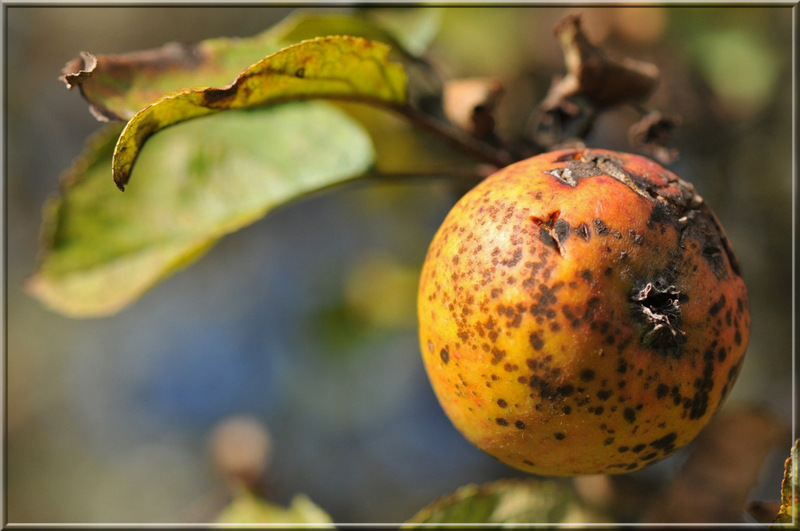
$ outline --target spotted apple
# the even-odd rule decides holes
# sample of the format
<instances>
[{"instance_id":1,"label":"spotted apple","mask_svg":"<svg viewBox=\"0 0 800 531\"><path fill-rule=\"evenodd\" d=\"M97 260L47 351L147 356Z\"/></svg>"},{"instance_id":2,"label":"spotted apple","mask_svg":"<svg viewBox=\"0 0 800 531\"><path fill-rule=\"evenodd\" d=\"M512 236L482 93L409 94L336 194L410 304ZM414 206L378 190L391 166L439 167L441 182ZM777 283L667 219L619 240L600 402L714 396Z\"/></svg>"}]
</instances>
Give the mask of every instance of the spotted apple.
<instances>
[{"instance_id":1,"label":"spotted apple","mask_svg":"<svg viewBox=\"0 0 800 531\"><path fill-rule=\"evenodd\" d=\"M445 218L430 244L421 274L418 295L419 338L425 369L439 402L454 426L474 445L508 465L534 474L554 476L627 473L655 463L689 443L719 410L740 372L749 336L750 320L747 294L736 255L718 219L691 184L651 160L637 155L597 149L551 151L507 166L487 178L461 198Z\"/></svg>"}]
</instances>

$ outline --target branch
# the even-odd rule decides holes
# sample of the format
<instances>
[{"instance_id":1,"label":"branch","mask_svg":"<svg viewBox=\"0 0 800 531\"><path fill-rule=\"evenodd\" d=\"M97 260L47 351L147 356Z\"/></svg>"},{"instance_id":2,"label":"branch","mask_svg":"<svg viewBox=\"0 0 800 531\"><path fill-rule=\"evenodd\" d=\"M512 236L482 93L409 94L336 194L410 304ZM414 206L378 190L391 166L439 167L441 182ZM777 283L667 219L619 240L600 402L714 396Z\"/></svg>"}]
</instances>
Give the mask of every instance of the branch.
<instances>
[{"instance_id":1,"label":"branch","mask_svg":"<svg viewBox=\"0 0 800 531\"><path fill-rule=\"evenodd\" d=\"M443 139L455 147L485 162L501 168L506 166L515 161L508 151L495 148L488 144L479 140L463 131L449 124L433 118L429 115L410 106L397 106L392 108L408 119L415 125Z\"/></svg>"}]
</instances>

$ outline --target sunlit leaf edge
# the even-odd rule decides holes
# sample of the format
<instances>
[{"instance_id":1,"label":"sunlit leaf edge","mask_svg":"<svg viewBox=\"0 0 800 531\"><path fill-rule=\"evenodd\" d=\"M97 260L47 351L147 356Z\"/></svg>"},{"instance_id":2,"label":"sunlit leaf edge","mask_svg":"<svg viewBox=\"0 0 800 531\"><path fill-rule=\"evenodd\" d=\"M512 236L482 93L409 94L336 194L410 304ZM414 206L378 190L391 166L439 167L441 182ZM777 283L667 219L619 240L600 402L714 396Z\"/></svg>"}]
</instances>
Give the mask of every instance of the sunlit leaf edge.
<instances>
[{"instance_id":1,"label":"sunlit leaf edge","mask_svg":"<svg viewBox=\"0 0 800 531\"><path fill-rule=\"evenodd\" d=\"M312 39L289 46L263 59L240 74L234 82L224 88L188 89L167 95L139 112L127 124L121 134L114 152L113 180L122 191L129 179L135 161L144 142L152 135L165 128L187 120L226 110L250 108L294 100L318 98L351 100L369 104L396 107L404 105L407 99L407 77L401 64L388 62L389 46L380 42L350 36L335 36ZM265 88L260 86L259 76L271 76L271 81L278 81ZM349 65L345 60L356 61ZM325 57L332 53L337 57Z\"/></svg>"}]
</instances>

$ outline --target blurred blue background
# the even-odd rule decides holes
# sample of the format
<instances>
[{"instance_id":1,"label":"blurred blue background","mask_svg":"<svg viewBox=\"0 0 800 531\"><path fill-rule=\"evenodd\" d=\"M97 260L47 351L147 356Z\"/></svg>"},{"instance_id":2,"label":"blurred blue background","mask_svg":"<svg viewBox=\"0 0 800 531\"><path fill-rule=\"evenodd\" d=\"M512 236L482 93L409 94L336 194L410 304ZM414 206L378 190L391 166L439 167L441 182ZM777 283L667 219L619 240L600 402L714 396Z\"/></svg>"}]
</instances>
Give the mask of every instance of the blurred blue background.
<instances>
[{"instance_id":1,"label":"blurred blue background","mask_svg":"<svg viewBox=\"0 0 800 531\"><path fill-rule=\"evenodd\" d=\"M58 79L62 66L80 52L118 53L221 36L252 36L290 13L286 7L6 7L6 415L6 518L11 522L185 522L206 519L222 487L209 455L209 434L223 419L246 413L268 427L273 457L267 476L275 500L285 503L301 491L340 522L396 522L405 520L430 501L466 483L522 475L475 450L452 428L437 404L419 359L415 315L416 278L431 236L463 188L441 179L343 187L304 199L225 239L195 265L163 282L134 305L108 319L74 320L52 313L22 291L23 282L35 269L41 206L90 133L100 127L77 92L69 92ZM725 409L760 404L788 423L792 421L792 19L791 8L606 8L581 9L589 37L611 50L658 64L663 80L649 104L684 118L673 140L682 156L669 168L693 183L722 220L740 257L751 299L753 327L747 362ZM560 50L551 27L574 8L563 7L442 9L441 29L431 55L445 77L492 75L506 82L508 105L498 115L501 128L520 127L519 105L530 108L545 95L551 74L564 71ZM636 115L624 109L603 116L589 142L598 147L627 150L626 130ZM751 499L777 498L784 447L769 461ZM674 473L683 458L681 454L639 475L657 479Z\"/></svg>"}]
</instances>

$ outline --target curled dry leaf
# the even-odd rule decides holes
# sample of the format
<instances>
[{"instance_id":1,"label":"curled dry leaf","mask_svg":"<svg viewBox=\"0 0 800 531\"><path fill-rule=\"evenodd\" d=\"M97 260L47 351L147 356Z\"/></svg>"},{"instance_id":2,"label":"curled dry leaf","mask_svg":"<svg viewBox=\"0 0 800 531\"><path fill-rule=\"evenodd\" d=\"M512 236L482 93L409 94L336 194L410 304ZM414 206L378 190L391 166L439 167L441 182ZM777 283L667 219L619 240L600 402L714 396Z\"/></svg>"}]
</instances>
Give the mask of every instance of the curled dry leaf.
<instances>
[{"instance_id":1,"label":"curled dry leaf","mask_svg":"<svg viewBox=\"0 0 800 531\"><path fill-rule=\"evenodd\" d=\"M91 77L92 73L97 66L98 62L96 56L90 53L83 51L79 57L68 62L62 70L63 75L58 78L64 82L69 90L81 85L87 78Z\"/></svg>"},{"instance_id":2,"label":"curled dry leaf","mask_svg":"<svg viewBox=\"0 0 800 531\"><path fill-rule=\"evenodd\" d=\"M82 51L78 57L68 62L62 70L63 75L58 78L64 82L69 90L78 87L85 99L89 100L84 90L84 82L91 78L98 64L98 60L96 56L88 52ZM119 115L99 102L94 102L90 100L89 108L90 112L98 121L103 122L122 119Z\"/></svg>"},{"instance_id":3,"label":"curled dry leaf","mask_svg":"<svg viewBox=\"0 0 800 531\"><path fill-rule=\"evenodd\" d=\"M226 83L239 71L258 58L277 49L276 45L269 45L262 36L233 47L234 40L227 39L208 40L197 44L168 43L159 48L122 54L96 55L86 52L66 64L59 79L71 90L77 87L90 106L90 112L100 121L128 120L139 110L168 92L189 86ZM221 59L226 59L230 68L220 68Z\"/></svg>"},{"instance_id":4,"label":"curled dry leaf","mask_svg":"<svg viewBox=\"0 0 800 531\"><path fill-rule=\"evenodd\" d=\"M90 107L90 111L99 121L128 120L137 112L170 92L187 88L219 87L229 83L246 68L287 45L326 35L346 35L384 42L391 46L393 54L409 67L414 66L420 75L415 77L430 83L431 74L425 69L426 63L419 56L427 49L438 25L439 15L435 9L404 9L388 15L384 10L379 22L355 13L319 13L298 9L275 25L258 34L248 37L206 39L195 43L168 43L158 48L119 54L94 54L83 52L64 66L60 79L69 89L78 88Z\"/></svg>"},{"instance_id":5,"label":"curled dry leaf","mask_svg":"<svg viewBox=\"0 0 800 531\"><path fill-rule=\"evenodd\" d=\"M585 138L593 125L599 111L624 103L639 103L651 94L659 79L659 69L653 64L626 58L616 59L609 56L589 40L582 28L580 14L574 14L566 17L555 26L554 32L562 48L567 75L555 77L534 118L534 138L540 144L550 149L557 145L563 145L564 139Z\"/></svg>"},{"instance_id":6,"label":"curled dry leaf","mask_svg":"<svg viewBox=\"0 0 800 531\"><path fill-rule=\"evenodd\" d=\"M581 16L577 14L565 17L555 28L555 33L562 47L567 70L567 74L557 85L552 88L547 100L554 102L576 95L582 95L599 108L612 106L628 101L638 101L648 97L656 85L659 77L659 70L655 65L627 58L617 60L609 57L599 48L591 43L581 27Z\"/></svg>"}]
</instances>

